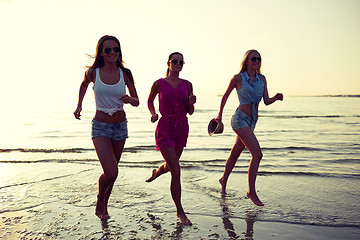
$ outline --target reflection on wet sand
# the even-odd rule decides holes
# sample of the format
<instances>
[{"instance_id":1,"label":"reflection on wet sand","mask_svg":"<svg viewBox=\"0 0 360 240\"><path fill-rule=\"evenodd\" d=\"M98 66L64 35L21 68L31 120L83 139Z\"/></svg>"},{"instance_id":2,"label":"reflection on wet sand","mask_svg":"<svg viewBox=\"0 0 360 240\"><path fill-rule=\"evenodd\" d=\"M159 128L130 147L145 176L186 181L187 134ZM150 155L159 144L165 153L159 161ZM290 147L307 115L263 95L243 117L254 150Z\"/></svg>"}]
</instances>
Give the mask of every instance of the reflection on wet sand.
<instances>
[{"instance_id":1,"label":"reflection on wet sand","mask_svg":"<svg viewBox=\"0 0 360 240\"><path fill-rule=\"evenodd\" d=\"M148 235L151 235L151 239L182 239L183 235L184 225L178 222L174 224L175 230L171 232L162 226L163 219L150 213L146 213L148 219L142 217L138 223L144 222L149 223L152 228L155 231ZM131 238L136 239L137 230L133 229L127 232L126 230L113 220L101 220L102 233L102 237L99 239L113 239L115 236L115 239L126 237L127 234L130 234ZM142 226L143 230L147 228L146 226Z\"/></svg>"},{"instance_id":2,"label":"reflection on wet sand","mask_svg":"<svg viewBox=\"0 0 360 240\"><path fill-rule=\"evenodd\" d=\"M110 237L111 231L109 230L109 226L108 221L106 218L105 220L101 220L102 229L103 233L103 237L102 235L101 239L108 239L109 235Z\"/></svg>"},{"instance_id":3,"label":"reflection on wet sand","mask_svg":"<svg viewBox=\"0 0 360 240\"><path fill-rule=\"evenodd\" d=\"M224 228L227 232L230 239L238 239L241 237L240 236L236 234L233 223L229 220L232 216L232 214L231 210L229 210L226 197L224 196L223 196L220 201L220 205L222 209L223 214L222 221L224 225ZM247 213L246 211L246 220L245 218L247 229L246 227L246 232L242 232L242 234L245 234L245 239L248 240L253 240L253 233L254 235L253 227L256 217L256 213L248 211Z\"/></svg>"}]
</instances>

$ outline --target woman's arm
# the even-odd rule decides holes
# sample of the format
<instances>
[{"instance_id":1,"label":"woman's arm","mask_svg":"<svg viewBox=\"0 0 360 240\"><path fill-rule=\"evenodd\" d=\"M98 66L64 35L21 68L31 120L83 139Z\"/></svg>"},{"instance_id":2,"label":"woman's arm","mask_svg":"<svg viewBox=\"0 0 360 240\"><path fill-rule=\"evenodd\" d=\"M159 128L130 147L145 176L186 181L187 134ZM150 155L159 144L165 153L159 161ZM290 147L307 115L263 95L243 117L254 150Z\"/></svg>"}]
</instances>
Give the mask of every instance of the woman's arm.
<instances>
[{"instance_id":1,"label":"woman's arm","mask_svg":"<svg viewBox=\"0 0 360 240\"><path fill-rule=\"evenodd\" d=\"M191 116L193 114L195 109L194 105L196 102L196 97L193 93L193 89L192 84L188 81L189 90L188 95L189 104L188 108L188 112Z\"/></svg>"},{"instance_id":2,"label":"woman's arm","mask_svg":"<svg viewBox=\"0 0 360 240\"><path fill-rule=\"evenodd\" d=\"M229 85L222 98L221 101L219 112L217 117L216 118L217 121L221 121L222 119L223 110L227 101L228 98L234 88L236 88L237 83L241 84L241 77L239 75L235 75L230 81ZM240 77L240 82L239 80Z\"/></svg>"},{"instance_id":3,"label":"woman's arm","mask_svg":"<svg viewBox=\"0 0 360 240\"><path fill-rule=\"evenodd\" d=\"M265 76L262 75L262 76L264 83L264 90L263 97L265 105L269 105L273 103L278 100L283 100L283 94L281 93L277 93L274 97L270 98L268 92L267 86L267 82Z\"/></svg>"},{"instance_id":4,"label":"woman's arm","mask_svg":"<svg viewBox=\"0 0 360 240\"><path fill-rule=\"evenodd\" d=\"M90 82L93 82L93 74L94 70L92 69L88 69L85 73L84 79L83 80L80 86L79 93L78 102L77 107L73 114L74 114L75 118L80 120L81 113L82 109L82 103L87 90L88 86Z\"/></svg>"},{"instance_id":5,"label":"woman's arm","mask_svg":"<svg viewBox=\"0 0 360 240\"><path fill-rule=\"evenodd\" d=\"M157 81L155 81L152 86L151 89L148 99L147 104L149 110L151 114L151 122L156 122L158 119L158 113L157 115L155 109L154 104L154 100L156 96L158 93L158 86Z\"/></svg>"},{"instance_id":6,"label":"woman's arm","mask_svg":"<svg viewBox=\"0 0 360 240\"><path fill-rule=\"evenodd\" d=\"M127 94L121 97L120 99L125 103L130 103L131 105L136 107L139 106L139 100L135 86L132 74L130 70L128 69L126 69L125 80L130 96L127 95Z\"/></svg>"}]
</instances>

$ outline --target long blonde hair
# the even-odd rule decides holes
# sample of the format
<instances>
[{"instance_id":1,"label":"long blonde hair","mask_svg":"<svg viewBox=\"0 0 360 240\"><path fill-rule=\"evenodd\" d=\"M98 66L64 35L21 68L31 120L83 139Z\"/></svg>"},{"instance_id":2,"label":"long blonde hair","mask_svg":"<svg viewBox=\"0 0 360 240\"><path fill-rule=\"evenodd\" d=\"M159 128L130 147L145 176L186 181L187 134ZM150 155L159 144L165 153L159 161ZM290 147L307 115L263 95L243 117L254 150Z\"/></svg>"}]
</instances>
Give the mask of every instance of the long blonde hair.
<instances>
[{"instance_id":1,"label":"long blonde hair","mask_svg":"<svg viewBox=\"0 0 360 240\"><path fill-rule=\"evenodd\" d=\"M260 58L261 57L260 53L256 50L255 49L251 49L247 51L245 52L247 53L245 53L242 61L240 67L240 73L243 72L247 71L247 63L249 60L249 56L251 53L255 53L259 54ZM256 73L261 74L261 63L260 61L260 65L259 69L256 72Z\"/></svg>"}]
</instances>

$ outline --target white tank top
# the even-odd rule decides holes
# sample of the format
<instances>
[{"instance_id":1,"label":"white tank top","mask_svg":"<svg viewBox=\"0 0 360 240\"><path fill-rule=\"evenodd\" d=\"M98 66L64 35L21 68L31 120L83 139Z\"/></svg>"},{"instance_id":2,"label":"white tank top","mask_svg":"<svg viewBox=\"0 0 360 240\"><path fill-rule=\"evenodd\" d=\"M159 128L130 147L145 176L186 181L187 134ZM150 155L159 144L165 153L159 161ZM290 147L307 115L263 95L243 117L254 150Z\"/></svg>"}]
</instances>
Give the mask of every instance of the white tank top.
<instances>
[{"instance_id":1,"label":"white tank top","mask_svg":"<svg viewBox=\"0 0 360 240\"><path fill-rule=\"evenodd\" d=\"M120 79L116 84L112 85L106 84L101 81L100 75L99 68L96 68L96 78L93 87L95 98L96 106L96 110L104 112L111 116L116 112L123 110L123 103L120 99L120 97L126 94L125 82L123 75L123 71L119 68L120 75Z\"/></svg>"}]
</instances>

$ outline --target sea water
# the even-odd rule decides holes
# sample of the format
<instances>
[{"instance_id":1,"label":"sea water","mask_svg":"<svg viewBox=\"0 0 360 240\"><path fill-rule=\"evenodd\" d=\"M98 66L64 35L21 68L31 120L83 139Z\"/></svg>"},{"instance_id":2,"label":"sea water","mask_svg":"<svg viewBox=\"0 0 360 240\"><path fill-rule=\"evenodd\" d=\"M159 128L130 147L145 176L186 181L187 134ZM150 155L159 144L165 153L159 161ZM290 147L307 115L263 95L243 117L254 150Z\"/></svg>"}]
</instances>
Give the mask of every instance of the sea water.
<instances>
[{"instance_id":1,"label":"sea water","mask_svg":"<svg viewBox=\"0 0 360 240\"><path fill-rule=\"evenodd\" d=\"M269 106L260 105L258 122L255 131L264 155L260 165L257 186L259 196L266 204L266 208L254 208L244 196L247 189L247 170L251 156L247 150L242 153L229 179L226 199L221 198L218 180L221 176L227 159L235 140L235 134L230 127L230 119L237 106L237 99L230 97L223 114L224 132L210 137L207 132L207 126L210 120L217 116L221 97L198 97L195 113L189 117L190 131L188 142L181 159L184 206L187 201L193 202L186 209L192 214L216 216L224 214L232 218L243 218L254 220L318 225L338 227L342 226L360 228L360 97L288 97ZM51 198L75 204L90 206L95 203L87 197L96 195L96 180L90 186L84 183L80 188L78 197L70 197L65 194L69 188L76 190L76 186L46 184L54 179L67 177L73 174L88 176L93 171L101 171L90 137L91 121L94 113L93 109L84 109L81 121L76 120L72 114L73 109L47 109L47 111L36 111L6 119L0 128L0 213L30 209L39 205L43 200L35 194L28 196L28 188L52 192ZM155 150L154 139L155 124L150 122L150 115L143 100L139 107L126 106L129 134L121 160L119 178L124 178L127 168L140 168L149 173L163 162L161 154ZM133 189L121 190L127 194L118 197L131 201L119 207L129 206L138 202L147 203L158 200L159 195L155 194L153 186L141 190L141 194ZM28 168L28 172L20 176L11 174L20 166ZM167 211L165 207L152 210L158 212ZM191 201L194 196L200 201ZM169 195L166 188L164 195Z\"/></svg>"}]
</instances>

